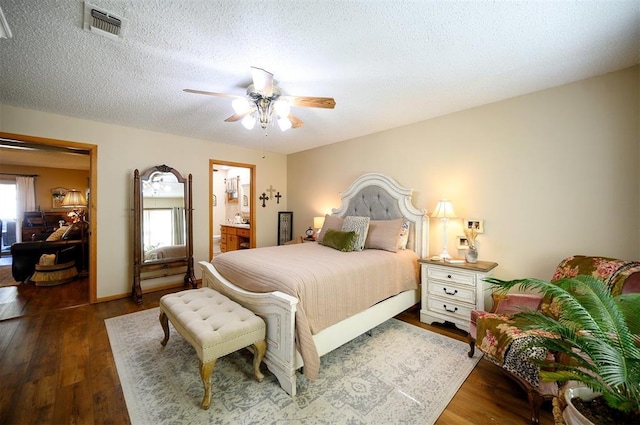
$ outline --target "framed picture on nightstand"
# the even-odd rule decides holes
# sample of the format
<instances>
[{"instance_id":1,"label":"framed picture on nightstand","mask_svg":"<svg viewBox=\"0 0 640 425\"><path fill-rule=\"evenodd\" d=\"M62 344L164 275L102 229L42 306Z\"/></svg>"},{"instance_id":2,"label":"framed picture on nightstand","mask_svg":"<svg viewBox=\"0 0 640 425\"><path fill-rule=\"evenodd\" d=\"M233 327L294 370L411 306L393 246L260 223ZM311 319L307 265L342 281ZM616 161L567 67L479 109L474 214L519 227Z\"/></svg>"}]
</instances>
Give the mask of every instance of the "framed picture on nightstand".
<instances>
[{"instance_id":1,"label":"framed picture on nightstand","mask_svg":"<svg viewBox=\"0 0 640 425\"><path fill-rule=\"evenodd\" d=\"M287 242L293 240L293 212L278 212L278 245L282 245Z\"/></svg>"}]
</instances>

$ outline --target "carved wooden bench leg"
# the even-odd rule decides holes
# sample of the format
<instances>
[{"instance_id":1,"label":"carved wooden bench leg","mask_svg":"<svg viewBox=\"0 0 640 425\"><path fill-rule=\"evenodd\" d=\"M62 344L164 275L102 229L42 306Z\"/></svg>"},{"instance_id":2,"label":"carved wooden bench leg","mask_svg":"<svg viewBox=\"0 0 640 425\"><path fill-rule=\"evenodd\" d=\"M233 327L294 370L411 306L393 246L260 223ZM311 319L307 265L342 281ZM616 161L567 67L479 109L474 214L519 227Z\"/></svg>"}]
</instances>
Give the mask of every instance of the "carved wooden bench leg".
<instances>
[{"instance_id":1,"label":"carved wooden bench leg","mask_svg":"<svg viewBox=\"0 0 640 425\"><path fill-rule=\"evenodd\" d=\"M200 362L200 373L204 386L204 395L201 406L205 410L209 409L211 402L211 393L212 395L211 386L211 378L217 359L204 363Z\"/></svg>"},{"instance_id":2,"label":"carved wooden bench leg","mask_svg":"<svg viewBox=\"0 0 640 425\"><path fill-rule=\"evenodd\" d=\"M264 376L260 370L260 365L263 359L266 352L267 345L266 340L256 341L253 345L254 349L254 355L253 364L254 374L258 382L263 382Z\"/></svg>"},{"instance_id":3,"label":"carved wooden bench leg","mask_svg":"<svg viewBox=\"0 0 640 425\"><path fill-rule=\"evenodd\" d=\"M163 346L167 346L166 345L169 339L169 331L168 318L165 312L161 311L159 316L159 320L161 325L164 332L164 338L161 342L162 347Z\"/></svg>"}]
</instances>

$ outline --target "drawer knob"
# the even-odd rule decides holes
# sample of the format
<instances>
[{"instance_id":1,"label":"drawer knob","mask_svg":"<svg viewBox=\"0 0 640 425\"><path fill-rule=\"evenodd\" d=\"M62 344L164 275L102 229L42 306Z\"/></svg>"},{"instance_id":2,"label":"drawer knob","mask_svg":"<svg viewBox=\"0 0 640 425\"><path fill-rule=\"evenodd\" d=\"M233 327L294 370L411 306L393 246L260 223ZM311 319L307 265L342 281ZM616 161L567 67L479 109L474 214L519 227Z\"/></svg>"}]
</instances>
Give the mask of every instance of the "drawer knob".
<instances>
[{"instance_id":1,"label":"drawer knob","mask_svg":"<svg viewBox=\"0 0 640 425\"><path fill-rule=\"evenodd\" d=\"M447 275L447 278L451 279L453 277L450 275L451 274Z\"/></svg>"},{"instance_id":2,"label":"drawer knob","mask_svg":"<svg viewBox=\"0 0 640 425\"><path fill-rule=\"evenodd\" d=\"M447 307L448 306L443 304L444 309L448 312L452 312L453 313L457 312L458 308L456 307L455 306L453 310L447 308Z\"/></svg>"},{"instance_id":3,"label":"drawer knob","mask_svg":"<svg viewBox=\"0 0 640 425\"><path fill-rule=\"evenodd\" d=\"M447 291L447 288L443 288L443 289L445 293L445 294L450 295L456 295L458 291L457 290L457 289L452 292Z\"/></svg>"}]
</instances>

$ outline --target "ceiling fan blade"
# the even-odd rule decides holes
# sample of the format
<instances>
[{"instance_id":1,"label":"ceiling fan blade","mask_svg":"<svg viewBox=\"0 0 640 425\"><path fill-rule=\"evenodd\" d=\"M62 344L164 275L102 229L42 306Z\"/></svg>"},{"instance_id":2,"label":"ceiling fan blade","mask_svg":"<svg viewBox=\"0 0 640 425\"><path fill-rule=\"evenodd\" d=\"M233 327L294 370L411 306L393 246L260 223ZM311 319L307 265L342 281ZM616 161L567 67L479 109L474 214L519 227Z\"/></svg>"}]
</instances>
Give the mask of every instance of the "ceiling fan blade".
<instances>
[{"instance_id":1,"label":"ceiling fan blade","mask_svg":"<svg viewBox=\"0 0 640 425\"><path fill-rule=\"evenodd\" d=\"M257 92L262 94L266 97L271 97L273 93L273 74L263 69L255 67L251 67L252 76L253 80L254 88Z\"/></svg>"},{"instance_id":2,"label":"ceiling fan blade","mask_svg":"<svg viewBox=\"0 0 640 425\"><path fill-rule=\"evenodd\" d=\"M289 114L288 117L292 124L292 127L293 129L298 128L304 125L304 122L298 118L293 115L294 114Z\"/></svg>"},{"instance_id":3,"label":"ceiling fan blade","mask_svg":"<svg viewBox=\"0 0 640 425\"><path fill-rule=\"evenodd\" d=\"M245 113L239 114L235 114L231 116L224 120L226 122L236 122L240 120L250 113L252 111L248 111Z\"/></svg>"},{"instance_id":4,"label":"ceiling fan blade","mask_svg":"<svg viewBox=\"0 0 640 425\"><path fill-rule=\"evenodd\" d=\"M320 97L298 96L281 96L281 100L283 98L287 100L292 106L303 107L322 108L333 109L336 103L334 99L329 97Z\"/></svg>"},{"instance_id":5,"label":"ceiling fan blade","mask_svg":"<svg viewBox=\"0 0 640 425\"><path fill-rule=\"evenodd\" d=\"M211 95L209 96L226 97L233 98L246 97L244 96L221 93L205 91L190 89L183 89L184 92L196 94Z\"/></svg>"}]
</instances>

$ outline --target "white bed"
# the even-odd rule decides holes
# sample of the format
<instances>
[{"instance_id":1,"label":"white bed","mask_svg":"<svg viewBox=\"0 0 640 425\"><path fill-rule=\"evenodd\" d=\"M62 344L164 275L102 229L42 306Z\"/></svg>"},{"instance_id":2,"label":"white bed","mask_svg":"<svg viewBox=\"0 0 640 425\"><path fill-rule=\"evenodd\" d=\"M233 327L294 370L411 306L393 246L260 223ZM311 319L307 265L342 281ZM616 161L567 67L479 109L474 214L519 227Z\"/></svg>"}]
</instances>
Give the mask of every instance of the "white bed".
<instances>
[{"instance_id":1,"label":"white bed","mask_svg":"<svg viewBox=\"0 0 640 425\"><path fill-rule=\"evenodd\" d=\"M295 343L295 324L298 299L282 292L255 293L243 290L228 280L209 262L200 262L203 273L203 286L210 287L222 293L261 316L267 322L267 342L268 346L264 361L269 369L277 378L283 389L293 397L296 393L296 371L304 365ZM341 207L332 211L333 215L341 217L352 216L367 216L374 220L388 220L403 217L410 223L408 249L412 249L421 258L428 257L428 218L425 211L415 208L411 202L411 189L403 188L390 178L378 173L369 173L360 177L341 195L342 203ZM419 302L420 298L420 287L416 289L407 290L378 303L369 308L328 327L313 335L313 339L318 355L322 356Z\"/></svg>"}]
</instances>

